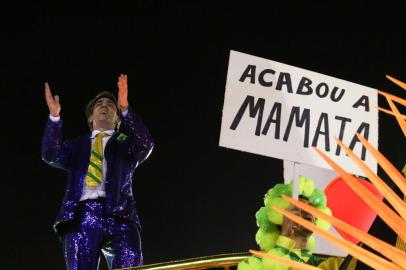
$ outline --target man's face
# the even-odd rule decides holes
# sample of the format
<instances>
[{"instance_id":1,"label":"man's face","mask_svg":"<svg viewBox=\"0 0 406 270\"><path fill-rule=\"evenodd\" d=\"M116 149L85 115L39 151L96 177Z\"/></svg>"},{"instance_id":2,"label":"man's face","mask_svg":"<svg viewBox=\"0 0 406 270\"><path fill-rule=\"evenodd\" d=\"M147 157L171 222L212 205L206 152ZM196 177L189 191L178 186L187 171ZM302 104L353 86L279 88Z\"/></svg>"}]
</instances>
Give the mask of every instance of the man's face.
<instances>
[{"instance_id":1,"label":"man's face","mask_svg":"<svg viewBox=\"0 0 406 270\"><path fill-rule=\"evenodd\" d=\"M294 207L294 208L290 210L290 211L296 215L301 217L301 218L311 222L314 223L315 223L315 217L310 214L309 213L302 210L300 208ZM297 223L293 222L292 227L295 232L295 234L299 234L305 236L310 236L312 233L313 232L309 230L301 225Z\"/></svg>"},{"instance_id":2,"label":"man's face","mask_svg":"<svg viewBox=\"0 0 406 270\"><path fill-rule=\"evenodd\" d=\"M307 237L311 235L313 232L304 227L297 223L285 217L284 217L282 225L282 231L284 235L291 236L295 236L293 235ZM313 223L315 223L315 217L310 214L293 205L291 205L287 210L298 216L299 216L304 219Z\"/></svg>"},{"instance_id":3,"label":"man's face","mask_svg":"<svg viewBox=\"0 0 406 270\"><path fill-rule=\"evenodd\" d=\"M89 121L93 122L93 128L97 127L99 123L103 123L106 124L111 125L111 128L115 128L114 127L118 121L117 108L113 100L110 99L105 97L102 97L96 101L94 106L93 111L89 118Z\"/></svg>"}]
</instances>

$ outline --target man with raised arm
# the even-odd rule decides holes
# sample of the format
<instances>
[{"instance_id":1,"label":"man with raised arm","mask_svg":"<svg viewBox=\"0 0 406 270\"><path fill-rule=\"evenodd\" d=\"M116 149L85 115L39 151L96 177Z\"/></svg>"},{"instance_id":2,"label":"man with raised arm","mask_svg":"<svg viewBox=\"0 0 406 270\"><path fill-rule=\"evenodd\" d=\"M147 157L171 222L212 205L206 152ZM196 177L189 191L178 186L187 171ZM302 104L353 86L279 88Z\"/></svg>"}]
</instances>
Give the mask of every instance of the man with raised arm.
<instances>
[{"instance_id":1,"label":"man with raised arm","mask_svg":"<svg viewBox=\"0 0 406 270\"><path fill-rule=\"evenodd\" d=\"M91 133L70 140L62 141L62 120L60 115L61 107L58 95L53 96L48 83L45 83L45 97L50 113L42 141L42 159L51 166L67 170L67 186L63 202L54 224L54 229L62 241L65 261L67 269L82 270L98 270L101 251L106 258L109 269L121 268L137 266L143 264L140 236L140 224L136 210L132 189L132 177L135 168L148 157L153 147L153 141L142 121L129 106L127 98L128 94L127 76L122 74L118 79L118 101L111 92L102 92L89 102L86 108L86 114Z\"/></svg>"}]
</instances>

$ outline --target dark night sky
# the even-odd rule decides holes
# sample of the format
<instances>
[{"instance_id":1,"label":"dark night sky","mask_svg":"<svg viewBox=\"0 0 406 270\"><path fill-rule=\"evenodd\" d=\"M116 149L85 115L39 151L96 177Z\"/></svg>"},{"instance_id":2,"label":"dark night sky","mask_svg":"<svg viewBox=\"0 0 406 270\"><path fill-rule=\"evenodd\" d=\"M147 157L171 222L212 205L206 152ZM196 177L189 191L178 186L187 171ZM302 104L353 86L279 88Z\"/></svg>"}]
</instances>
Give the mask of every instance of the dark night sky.
<instances>
[{"instance_id":1,"label":"dark night sky","mask_svg":"<svg viewBox=\"0 0 406 270\"><path fill-rule=\"evenodd\" d=\"M101 90L116 92L116 79L121 72L129 75L129 101L148 126L156 142L156 147L149 159L138 168L134 177L134 188L143 230L142 237L145 262L150 263L225 253L243 252L256 247L254 237L256 230L254 213L261 206L264 193L274 184L282 181L282 161L218 147L229 52L234 50L288 64L400 95L405 93L384 78L387 73L406 82L405 63L405 2L390 5L388 1L373 5L368 2L346 5L307 2L301 3L282 1L263 5L230 3L222 5L209 2L181 1L99 1L93 4L79 5L41 2L15 5L1 11L2 56L0 73L3 110L2 149L2 216L0 240L2 268L18 266L34 269L63 269L61 246L51 227L63 196L65 185L65 173L49 167L40 159L40 140L48 113L43 94L43 83L48 80L54 93L61 96L64 137L72 137L88 131L83 109L88 100ZM399 169L405 160L399 155L405 151L405 143L395 119L380 115L380 148ZM381 106L388 106L381 99Z\"/></svg>"}]
</instances>

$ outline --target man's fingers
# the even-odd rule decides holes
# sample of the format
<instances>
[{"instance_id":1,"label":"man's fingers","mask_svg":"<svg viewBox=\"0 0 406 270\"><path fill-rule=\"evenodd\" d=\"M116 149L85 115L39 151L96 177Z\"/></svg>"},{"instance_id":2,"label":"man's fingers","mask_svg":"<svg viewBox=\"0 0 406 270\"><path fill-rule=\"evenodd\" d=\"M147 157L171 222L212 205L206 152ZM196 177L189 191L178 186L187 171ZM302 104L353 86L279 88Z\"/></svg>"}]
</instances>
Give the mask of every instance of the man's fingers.
<instances>
[{"instance_id":1,"label":"man's fingers","mask_svg":"<svg viewBox=\"0 0 406 270\"><path fill-rule=\"evenodd\" d=\"M123 88L122 87L122 75L120 75L118 79L118 83L117 81L119 89Z\"/></svg>"},{"instance_id":2,"label":"man's fingers","mask_svg":"<svg viewBox=\"0 0 406 270\"><path fill-rule=\"evenodd\" d=\"M120 74L119 78L121 81L125 81L127 79L127 75L123 74Z\"/></svg>"},{"instance_id":3,"label":"man's fingers","mask_svg":"<svg viewBox=\"0 0 406 270\"><path fill-rule=\"evenodd\" d=\"M120 74L117 84L119 89L119 98L122 99L126 99L127 97L128 88L127 81L127 75L123 74Z\"/></svg>"},{"instance_id":4,"label":"man's fingers","mask_svg":"<svg viewBox=\"0 0 406 270\"><path fill-rule=\"evenodd\" d=\"M119 92L122 92L126 90L127 86L126 75L122 74L119 77L118 84Z\"/></svg>"},{"instance_id":5,"label":"man's fingers","mask_svg":"<svg viewBox=\"0 0 406 270\"><path fill-rule=\"evenodd\" d=\"M120 79L119 80L117 83L119 91L120 93L122 90L122 83Z\"/></svg>"},{"instance_id":6,"label":"man's fingers","mask_svg":"<svg viewBox=\"0 0 406 270\"><path fill-rule=\"evenodd\" d=\"M45 97L48 107L53 101L53 99L51 91L48 83L46 81L45 86Z\"/></svg>"},{"instance_id":7,"label":"man's fingers","mask_svg":"<svg viewBox=\"0 0 406 270\"><path fill-rule=\"evenodd\" d=\"M127 84L127 75L123 74L123 83L125 87Z\"/></svg>"},{"instance_id":8,"label":"man's fingers","mask_svg":"<svg viewBox=\"0 0 406 270\"><path fill-rule=\"evenodd\" d=\"M45 84L45 95L48 106L49 105L56 103L59 104L60 99L58 95L53 96L48 83L46 81Z\"/></svg>"},{"instance_id":9,"label":"man's fingers","mask_svg":"<svg viewBox=\"0 0 406 270\"><path fill-rule=\"evenodd\" d=\"M46 81L45 84L45 93L46 97L48 97L52 96L49 85Z\"/></svg>"},{"instance_id":10,"label":"man's fingers","mask_svg":"<svg viewBox=\"0 0 406 270\"><path fill-rule=\"evenodd\" d=\"M127 88L128 85L127 84L127 75L123 74L122 75L122 84L123 90L127 90L128 86Z\"/></svg>"}]
</instances>

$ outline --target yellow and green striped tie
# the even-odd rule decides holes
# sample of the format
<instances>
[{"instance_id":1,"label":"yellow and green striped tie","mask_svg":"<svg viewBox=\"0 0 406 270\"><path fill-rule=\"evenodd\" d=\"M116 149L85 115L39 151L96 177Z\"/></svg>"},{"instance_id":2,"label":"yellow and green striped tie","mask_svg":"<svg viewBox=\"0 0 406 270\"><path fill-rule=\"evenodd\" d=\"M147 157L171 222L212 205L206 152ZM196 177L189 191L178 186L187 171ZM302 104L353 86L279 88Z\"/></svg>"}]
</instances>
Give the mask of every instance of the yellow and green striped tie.
<instances>
[{"instance_id":1,"label":"yellow and green striped tie","mask_svg":"<svg viewBox=\"0 0 406 270\"><path fill-rule=\"evenodd\" d=\"M85 181L86 181L86 185L92 188L95 188L102 182L103 178L103 137L105 137L109 136L108 134L101 132L99 133L98 133L92 147L90 160L88 168L87 175Z\"/></svg>"}]
</instances>

